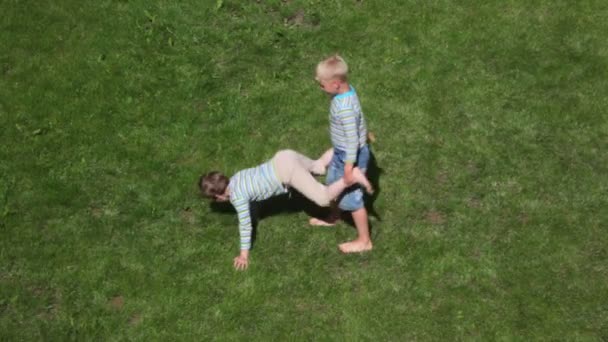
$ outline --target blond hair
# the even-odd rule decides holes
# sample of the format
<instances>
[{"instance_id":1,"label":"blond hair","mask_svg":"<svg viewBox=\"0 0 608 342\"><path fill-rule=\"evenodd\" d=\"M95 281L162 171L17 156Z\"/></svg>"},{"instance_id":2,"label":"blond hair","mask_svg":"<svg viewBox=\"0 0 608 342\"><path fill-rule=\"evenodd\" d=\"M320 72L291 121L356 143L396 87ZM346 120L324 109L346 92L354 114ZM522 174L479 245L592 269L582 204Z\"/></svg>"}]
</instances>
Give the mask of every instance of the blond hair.
<instances>
[{"instance_id":1,"label":"blond hair","mask_svg":"<svg viewBox=\"0 0 608 342\"><path fill-rule=\"evenodd\" d=\"M342 57L336 54L325 59L318 64L316 68L316 75L315 79L318 81L323 80L331 80L338 79L342 81L347 81L348 67L346 63Z\"/></svg>"}]
</instances>

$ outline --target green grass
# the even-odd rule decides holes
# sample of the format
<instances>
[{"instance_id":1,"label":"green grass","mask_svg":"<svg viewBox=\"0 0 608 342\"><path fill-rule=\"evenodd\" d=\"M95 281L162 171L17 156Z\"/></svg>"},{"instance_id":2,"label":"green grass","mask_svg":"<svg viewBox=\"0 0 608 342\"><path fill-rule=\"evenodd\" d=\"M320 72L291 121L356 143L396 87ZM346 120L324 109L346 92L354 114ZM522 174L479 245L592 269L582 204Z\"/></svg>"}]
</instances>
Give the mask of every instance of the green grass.
<instances>
[{"instance_id":1,"label":"green grass","mask_svg":"<svg viewBox=\"0 0 608 342\"><path fill-rule=\"evenodd\" d=\"M0 340L608 340L608 67L608 5L603 1L489 1L477 4L464 1L301 1L171 1L107 0L98 2L7 0L0 3L0 233ZM366 255L339 255L336 245L356 235L347 223L331 229L311 229L302 210L280 211L261 220L248 272L235 272L230 263L239 250L235 214L214 211L197 197L196 180L202 172L217 168L229 173L261 163L279 149L292 148L314 157L328 147L327 100L311 77L317 61L336 51L348 60L370 129L379 138L373 147L380 168L380 194L373 204L381 219L372 218L375 251Z\"/></svg>"}]
</instances>

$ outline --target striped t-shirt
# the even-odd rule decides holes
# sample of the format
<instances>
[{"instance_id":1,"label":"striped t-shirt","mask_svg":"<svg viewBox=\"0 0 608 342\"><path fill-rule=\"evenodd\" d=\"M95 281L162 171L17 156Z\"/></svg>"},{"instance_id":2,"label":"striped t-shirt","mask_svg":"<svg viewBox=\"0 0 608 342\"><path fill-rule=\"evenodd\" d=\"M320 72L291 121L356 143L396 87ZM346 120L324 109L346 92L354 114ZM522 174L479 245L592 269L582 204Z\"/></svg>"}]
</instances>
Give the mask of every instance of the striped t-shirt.
<instances>
[{"instance_id":1,"label":"striped t-shirt","mask_svg":"<svg viewBox=\"0 0 608 342\"><path fill-rule=\"evenodd\" d=\"M250 212L250 202L264 200L277 195L285 193L288 191L279 180L271 161L269 161L261 165L237 172L230 180L229 184L230 196L230 201L236 210L238 215L240 239L240 246L241 250L249 250L251 247L251 242L252 226Z\"/></svg>"},{"instance_id":2,"label":"striped t-shirt","mask_svg":"<svg viewBox=\"0 0 608 342\"><path fill-rule=\"evenodd\" d=\"M354 88L351 86L348 92L341 94L335 95L331 101L329 118L330 122L330 136L333 147L346 152L346 156L345 162L356 163L358 149L366 144L367 128L359 100Z\"/></svg>"}]
</instances>

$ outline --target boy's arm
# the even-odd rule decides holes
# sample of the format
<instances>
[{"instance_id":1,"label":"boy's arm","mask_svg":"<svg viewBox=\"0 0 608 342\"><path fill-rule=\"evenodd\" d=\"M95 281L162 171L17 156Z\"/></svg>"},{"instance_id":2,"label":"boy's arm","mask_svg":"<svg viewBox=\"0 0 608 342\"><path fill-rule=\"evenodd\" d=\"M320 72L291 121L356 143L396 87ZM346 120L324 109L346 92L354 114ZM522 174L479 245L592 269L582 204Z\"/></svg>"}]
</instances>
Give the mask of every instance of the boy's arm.
<instances>
[{"instance_id":1,"label":"boy's arm","mask_svg":"<svg viewBox=\"0 0 608 342\"><path fill-rule=\"evenodd\" d=\"M239 198L235 196L236 197L231 197L231 201L237 212L239 224L240 244L240 254L234 260L234 267L239 270L246 269L248 265L249 250L251 247L251 243L252 227L250 213L250 203L248 199Z\"/></svg>"},{"instance_id":2,"label":"boy's arm","mask_svg":"<svg viewBox=\"0 0 608 342\"><path fill-rule=\"evenodd\" d=\"M346 109L338 112L345 138L346 147L345 151L346 153L344 169L344 179L347 184L353 183L352 170L356 161L359 144L358 129L356 113L351 109Z\"/></svg>"},{"instance_id":3,"label":"boy's arm","mask_svg":"<svg viewBox=\"0 0 608 342\"><path fill-rule=\"evenodd\" d=\"M353 171L354 164L349 162L345 162L344 167L344 182L348 185L350 185L354 183L353 173L352 169Z\"/></svg>"}]
</instances>

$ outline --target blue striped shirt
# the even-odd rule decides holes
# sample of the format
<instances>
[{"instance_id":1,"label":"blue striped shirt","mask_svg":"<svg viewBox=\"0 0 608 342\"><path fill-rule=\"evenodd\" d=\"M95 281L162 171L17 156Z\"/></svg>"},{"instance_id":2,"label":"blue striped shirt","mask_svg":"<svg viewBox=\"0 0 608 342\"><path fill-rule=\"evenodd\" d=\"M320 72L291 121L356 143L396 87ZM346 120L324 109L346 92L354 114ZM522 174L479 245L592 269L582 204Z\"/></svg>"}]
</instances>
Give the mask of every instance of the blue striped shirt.
<instances>
[{"instance_id":1,"label":"blue striped shirt","mask_svg":"<svg viewBox=\"0 0 608 342\"><path fill-rule=\"evenodd\" d=\"M261 165L237 172L230 180L229 185L230 195L230 201L236 210L238 215L241 250L249 250L251 246L252 225L250 211L250 202L255 201L261 201L280 194L286 193L287 190L280 181L275 171L271 160Z\"/></svg>"},{"instance_id":2,"label":"blue striped shirt","mask_svg":"<svg viewBox=\"0 0 608 342\"><path fill-rule=\"evenodd\" d=\"M354 88L351 86L348 92L334 96L331 102L329 119L330 123L330 136L333 147L346 152L346 157L345 162L356 163L358 149L366 144L367 129L364 117L359 100Z\"/></svg>"}]
</instances>

